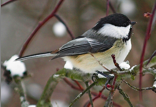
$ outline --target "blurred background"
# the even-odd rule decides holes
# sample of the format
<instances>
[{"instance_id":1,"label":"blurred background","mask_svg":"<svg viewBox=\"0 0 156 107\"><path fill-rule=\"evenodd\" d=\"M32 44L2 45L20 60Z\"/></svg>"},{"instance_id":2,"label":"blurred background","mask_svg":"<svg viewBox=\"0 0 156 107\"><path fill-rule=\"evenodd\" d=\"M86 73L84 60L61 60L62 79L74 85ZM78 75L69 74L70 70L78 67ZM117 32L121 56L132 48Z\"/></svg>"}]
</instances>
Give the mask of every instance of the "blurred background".
<instances>
[{"instance_id":1,"label":"blurred background","mask_svg":"<svg viewBox=\"0 0 156 107\"><path fill-rule=\"evenodd\" d=\"M41 21L49 15L57 4L59 0L18 0L1 8L1 64L6 60L11 59L9 58L16 54L18 55L23 45L37 25ZM89 29L93 27L99 19L106 16L106 0L65 0L57 13L65 22L75 37L79 36ZM144 12L151 12L154 4L156 0L110 0L113 6L117 12L127 15L131 20L137 22L133 29L132 44L133 47L126 60L129 61L131 66L139 64L140 60L141 53L146 32L147 26L149 19L144 17ZM28 101L32 104L36 104L50 76L55 73L57 69L62 69L65 63L61 58L50 61L51 57L47 58L42 58L29 60L25 61L26 67L28 72L33 74L33 76L24 80ZM33 54L43 52L54 50L58 48L65 43L71 40L69 35L63 25L54 17L44 25L37 33L29 45L27 49L24 54L25 55ZM60 81L51 97L52 104L57 107L66 107L78 94L80 92L73 89L63 81ZM15 85L13 82L7 85L3 76L3 69L1 69L1 99L2 107L20 107L20 99L18 93L14 91ZM140 107L139 104L141 104L145 107L156 107L156 94L151 91L143 91L143 102L139 102L139 93L131 89L123 83L122 87L124 91L128 94L132 102L136 107ZM148 42L144 59L148 59L156 49L156 29L154 28L152 32L151 36ZM114 97L114 101L124 107L128 107L127 103L120 94L116 90ZM144 87L149 87L153 85L153 79L154 79L152 75L145 75L142 82ZM81 107L89 100L88 95L84 95L73 107ZM95 107L103 107L105 101L102 99L98 99L95 103ZM126 80L135 86L138 87L139 82L138 75L135 80ZM2 4L8 0L1 0ZM110 8L109 10L109 14L113 14ZM105 95L109 95L106 90ZM96 90L100 90L100 88Z\"/></svg>"}]
</instances>

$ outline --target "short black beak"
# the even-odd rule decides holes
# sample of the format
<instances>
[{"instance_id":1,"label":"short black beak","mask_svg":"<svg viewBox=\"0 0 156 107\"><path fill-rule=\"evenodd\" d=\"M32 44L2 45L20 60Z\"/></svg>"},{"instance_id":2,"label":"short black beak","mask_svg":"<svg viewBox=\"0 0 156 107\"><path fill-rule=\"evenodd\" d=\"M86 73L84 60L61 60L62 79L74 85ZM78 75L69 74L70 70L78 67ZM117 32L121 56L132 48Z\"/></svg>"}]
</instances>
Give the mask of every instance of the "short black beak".
<instances>
[{"instance_id":1,"label":"short black beak","mask_svg":"<svg viewBox=\"0 0 156 107\"><path fill-rule=\"evenodd\" d=\"M134 25L138 22L131 22L131 25Z\"/></svg>"}]
</instances>

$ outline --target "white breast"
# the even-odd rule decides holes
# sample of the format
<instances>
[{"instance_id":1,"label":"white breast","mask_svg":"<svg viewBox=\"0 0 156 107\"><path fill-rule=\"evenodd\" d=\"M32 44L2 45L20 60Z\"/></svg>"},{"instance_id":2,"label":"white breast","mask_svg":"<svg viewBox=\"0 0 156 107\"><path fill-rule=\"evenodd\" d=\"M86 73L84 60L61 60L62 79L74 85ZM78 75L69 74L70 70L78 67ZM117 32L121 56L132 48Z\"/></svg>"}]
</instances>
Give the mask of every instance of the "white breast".
<instances>
[{"instance_id":1,"label":"white breast","mask_svg":"<svg viewBox=\"0 0 156 107\"><path fill-rule=\"evenodd\" d=\"M96 57L96 59L94 58L89 54L79 55L75 57L76 56L68 56L63 58L64 60L68 62L69 61L72 66L79 69L84 72L87 73L96 73L94 72L98 70L101 71L105 71L103 70L107 71L96 61L98 60L102 64L109 69L111 69L115 68L112 57L110 56L113 54L115 54L116 58L116 60L119 64L123 62L131 49L131 40L129 40L120 47L122 48L118 48L118 46L116 46L112 49L108 49L110 50L105 52L92 54Z\"/></svg>"},{"instance_id":2,"label":"white breast","mask_svg":"<svg viewBox=\"0 0 156 107\"><path fill-rule=\"evenodd\" d=\"M117 60L119 64L123 62L127 56L130 51L132 46L131 43L131 39L129 39L125 44L125 45L120 54L120 55Z\"/></svg>"}]
</instances>

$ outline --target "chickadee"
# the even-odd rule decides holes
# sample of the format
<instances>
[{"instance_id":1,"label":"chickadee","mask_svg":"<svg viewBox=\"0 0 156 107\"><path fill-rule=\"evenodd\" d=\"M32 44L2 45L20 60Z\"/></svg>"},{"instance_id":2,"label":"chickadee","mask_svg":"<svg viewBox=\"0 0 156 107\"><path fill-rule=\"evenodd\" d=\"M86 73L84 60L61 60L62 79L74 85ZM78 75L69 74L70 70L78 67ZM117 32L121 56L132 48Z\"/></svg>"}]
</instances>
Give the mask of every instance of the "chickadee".
<instances>
[{"instance_id":1,"label":"chickadee","mask_svg":"<svg viewBox=\"0 0 156 107\"><path fill-rule=\"evenodd\" d=\"M119 64L123 62L131 49L131 40L132 26L137 22L131 22L125 15L121 14L113 14L106 17L100 19L96 25L91 29L90 29L80 36L68 42L62 46L58 49L54 51L43 53L35 54L22 57L16 60L25 60L31 58L37 58L42 57L53 56L52 60L53 59L58 58L62 58L66 61L70 62L74 68L78 69L83 72L86 73L94 73L97 71L105 71L105 70L99 63L99 62L104 66L109 69L111 69L115 68L111 55L113 54L116 56L116 60Z\"/></svg>"}]
</instances>

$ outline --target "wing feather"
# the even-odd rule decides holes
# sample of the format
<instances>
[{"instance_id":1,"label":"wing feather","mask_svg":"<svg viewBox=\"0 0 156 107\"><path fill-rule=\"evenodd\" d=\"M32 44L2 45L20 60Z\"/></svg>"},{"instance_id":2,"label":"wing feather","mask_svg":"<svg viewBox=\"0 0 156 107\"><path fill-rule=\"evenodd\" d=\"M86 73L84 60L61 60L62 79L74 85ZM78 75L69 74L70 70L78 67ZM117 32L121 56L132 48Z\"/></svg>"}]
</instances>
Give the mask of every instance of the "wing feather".
<instances>
[{"instance_id":1,"label":"wing feather","mask_svg":"<svg viewBox=\"0 0 156 107\"><path fill-rule=\"evenodd\" d=\"M90 53L103 52L107 50L113 46L113 45L117 39L115 38L102 35L97 35L97 33L96 33L91 30L90 30L86 32L81 36L65 44L61 47L57 53L57 57L56 55L53 59L60 57L69 56L78 55Z\"/></svg>"}]
</instances>

